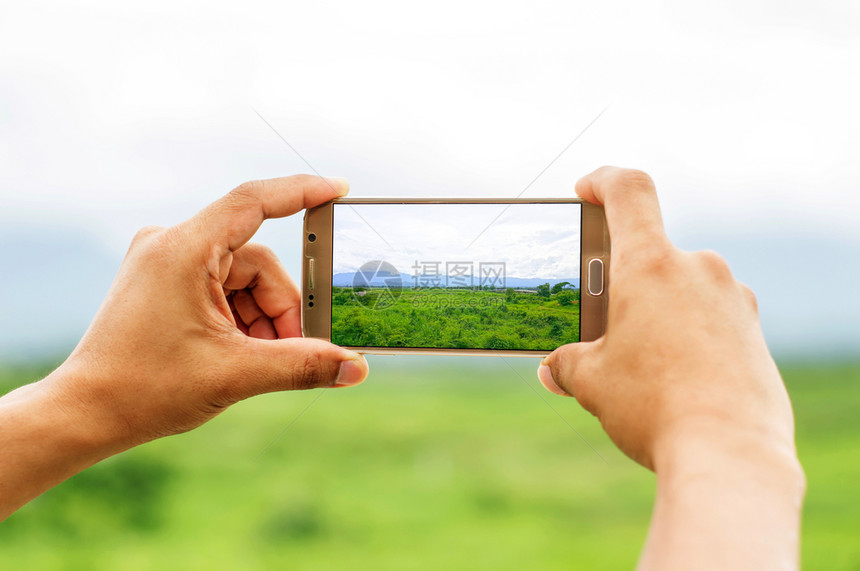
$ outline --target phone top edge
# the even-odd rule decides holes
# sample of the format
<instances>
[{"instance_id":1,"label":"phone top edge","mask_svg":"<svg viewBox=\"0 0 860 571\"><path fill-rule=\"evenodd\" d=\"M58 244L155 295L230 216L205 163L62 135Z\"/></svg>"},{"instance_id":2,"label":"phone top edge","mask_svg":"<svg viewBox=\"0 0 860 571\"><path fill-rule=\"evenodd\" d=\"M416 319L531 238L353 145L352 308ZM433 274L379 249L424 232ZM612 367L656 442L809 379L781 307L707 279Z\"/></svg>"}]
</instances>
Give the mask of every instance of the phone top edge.
<instances>
[{"instance_id":1,"label":"phone top edge","mask_svg":"<svg viewBox=\"0 0 860 571\"><path fill-rule=\"evenodd\" d=\"M409 197L405 198L391 197L346 197L334 199L328 203L335 204L341 203L346 204L538 204L555 203L559 204L572 203L586 203L579 197L563 198L518 198L456 197Z\"/></svg>"}]
</instances>

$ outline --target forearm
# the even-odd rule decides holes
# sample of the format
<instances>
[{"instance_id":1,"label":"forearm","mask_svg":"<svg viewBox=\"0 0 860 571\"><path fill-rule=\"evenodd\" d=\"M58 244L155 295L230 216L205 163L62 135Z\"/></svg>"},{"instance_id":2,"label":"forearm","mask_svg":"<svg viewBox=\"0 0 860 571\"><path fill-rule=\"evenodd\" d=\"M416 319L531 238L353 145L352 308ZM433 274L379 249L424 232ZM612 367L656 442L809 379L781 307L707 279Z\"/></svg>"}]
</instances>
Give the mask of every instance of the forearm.
<instances>
[{"instance_id":1,"label":"forearm","mask_svg":"<svg viewBox=\"0 0 860 571\"><path fill-rule=\"evenodd\" d=\"M43 492L106 457L123 449L115 444L97 412L82 410L77 399L60 398L58 382L64 373L57 371L43 381L24 386L0 398L0 449L2 453L0 464L0 520L4 519L20 507Z\"/></svg>"},{"instance_id":2,"label":"forearm","mask_svg":"<svg viewBox=\"0 0 860 571\"><path fill-rule=\"evenodd\" d=\"M655 457L655 470L657 474L657 496L648 539L640 561L640 569L794 569L798 568L800 515L805 486L804 476L791 446L759 446L756 439L738 441L730 436L715 444L713 439L703 440L685 435L666 446L664 453Z\"/></svg>"}]
</instances>

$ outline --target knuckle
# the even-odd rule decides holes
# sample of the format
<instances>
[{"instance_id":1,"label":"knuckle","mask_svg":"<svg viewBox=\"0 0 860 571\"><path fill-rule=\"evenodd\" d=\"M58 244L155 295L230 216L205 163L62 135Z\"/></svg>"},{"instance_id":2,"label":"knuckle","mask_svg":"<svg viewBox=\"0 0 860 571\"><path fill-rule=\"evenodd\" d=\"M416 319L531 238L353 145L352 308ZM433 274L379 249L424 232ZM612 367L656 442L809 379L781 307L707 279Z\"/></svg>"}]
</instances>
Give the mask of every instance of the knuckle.
<instances>
[{"instance_id":1,"label":"knuckle","mask_svg":"<svg viewBox=\"0 0 860 571\"><path fill-rule=\"evenodd\" d=\"M676 249L668 243L654 243L649 245L636 254L641 268L648 273L662 276L676 271L678 264L678 258Z\"/></svg>"},{"instance_id":2,"label":"knuckle","mask_svg":"<svg viewBox=\"0 0 860 571\"><path fill-rule=\"evenodd\" d=\"M656 188L653 181L649 174L637 169L618 169L614 174L614 182L621 187L632 190L639 190L652 191Z\"/></svg>"},{"instance_id":3,"label":"knuckle","mask_svg":"<svg viewBox=\"0 0 860 571\"><path fill-rule=\"evenodd\" d=\"M159 226L155 225L148 225L138 230L132 240L132 244L137 244L145 242L150 238L157 235L161 233L165 230L164 227Z\"/></svg>"},{"instance_id":4,"label":"knuckle","mask_svg":"<svg viewBox=\"0 0 860 571\"><path fill-rule=\"evenodd\" d=\"M253 180L242 183L227 194L223 200L227 207L238 208L247 204L258 200L262 192L263 183L259 180Z\"/></svg>"},{"instance_id":5,"label":"knuckle","mask_svg":"<svg viewBox=\"0 0 860 571\"><path fill-rule=\"evenodd\" d=\"M741 283L740 286L742 294L749 305L757 315L759 309L758 304L757 298L754 292L750 287L745 284Z\"/></svg>"},{"instance_id":6,"label":"knuckle","mask_svg":"<svg viewBox=\"0 0 860 571\"><path fill-rule=\"evenodd\" d=\"M244 245L243 248L251 254L255 258L264 262L270 262L278 260L278 259L274 251L268 246L258 243L251 242Z\"/></svg>"},{"instance_id":7,"label":"knuckle","mask_svg":"<svg viewBox=\"0 0 860 571\"><path fill-rule=\"evenodd\" d=\"M725 280L732 279L732 274L729 266L726 260L719 254L712 250L705 250L696 253L698 260L706 269L711 276L717 279Z\"/></svg>"},{"instance_id":8,"label":"knuckle","mask_svg":"<svg viewBox=\"0 0 860 571\"><path fill-rule=\"evenodd\" d=\"M263 193L263 182L260 180L252 180L241 184L229 192L203 212L202 222L204 225L208 224L213 217L219 214L224 215L231 216L239 214L246 210L251 206L261 202Z\"/></svg>"},{"instance_id":9,"label":"knuckle","mask_svg":"<svg viewBox=\"0 0 860 571\"><path fill-rule=\"evenodd\" d=\"M304 360L295 383L295 388L300 390L313 388L332 384L332 380L326 368L318 355L314 353L308 353L304 356Z\"/></svg>"},{"instance_id":10,"label":"knuckle","mask_svg":"<svg viewBox=\"0 0 860 571\"><path fill-rule=\"evenodd\" d=\"M148 259L153 256L161 256L166 249L161 245L168 230L163 227L151 225L144 227L137 231L130 244L127 255L138 259Z\"/></svg>"},{"instance_id":11,"label":"knuckle","mask_svg":"<svg viewBox=\"0 0 860 571\"><path fill-rule=\"evenodd\" d=\"M240 197L253 197L259 194L262 186L262 181L257 179L257 180L246 181L232 190L230 194Z\"/></svg>"}]
</instances>

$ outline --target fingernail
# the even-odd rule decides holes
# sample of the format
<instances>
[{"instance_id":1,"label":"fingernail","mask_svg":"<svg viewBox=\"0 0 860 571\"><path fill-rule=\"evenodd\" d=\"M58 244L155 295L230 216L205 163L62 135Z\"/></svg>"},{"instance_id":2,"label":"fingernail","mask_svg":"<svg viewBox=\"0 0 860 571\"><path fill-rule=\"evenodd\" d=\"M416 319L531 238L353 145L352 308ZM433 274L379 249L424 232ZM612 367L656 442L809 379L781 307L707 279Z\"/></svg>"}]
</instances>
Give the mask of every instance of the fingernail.
<instances>
[{"instance_id":1,"label":"fingernail","mask_svg":"<svg viewBox=\"0 0 860 571\"><path fill-rule=\"evenodd\" d=\"M326 177L326 181L332 186L339 197L342 197L347 195L349 191L349 182L347 178L341 177Z\"/></svg>"},{"instance_id":2,"label":"fingernail","mask_svg":"<svg viewBox=\"0 0 860 571\"><path fill-rule=\"evenodd\" d=\"M336 379L332 386L335 387L344 387L357 385L365 379L369 371L366 361L359 354L358 359L349 359L342 362Z\"/></svg>"},{"instance_id":3,"label":"fingernail","mask_svg":"<svg viewBox=\"0 0 860 571\"><path fill-rule=\"evenodd\" d=\"M554 380L552 374L550 367L542 363L537 370L537 376L542 385L549 391L562 396L569 396L566 392L562 390Z\"/></svg>"}]
</instances>

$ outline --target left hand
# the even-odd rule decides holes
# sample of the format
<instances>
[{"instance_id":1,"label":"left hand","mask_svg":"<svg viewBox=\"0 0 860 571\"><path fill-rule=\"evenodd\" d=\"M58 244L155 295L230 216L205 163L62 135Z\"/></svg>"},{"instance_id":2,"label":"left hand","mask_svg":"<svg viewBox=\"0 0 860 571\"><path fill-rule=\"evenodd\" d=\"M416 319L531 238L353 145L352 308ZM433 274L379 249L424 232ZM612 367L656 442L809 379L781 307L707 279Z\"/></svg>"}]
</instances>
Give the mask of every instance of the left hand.
<instances>
[{"instance_id":1,"label":"left hand","mask_svg":"<svg viewBox=\"0 0 860 571\"><path fill-rule=\"evenodd\" d=\"M118 447L123 448L197 427L238 401L264 392L356 385L365 379L369 370L363 356L321 340L301 338L301 293L270 249L248 242L265 219L285 217L348 193L346 180L299 175L243 184L189 220L171 228L148 227L137 233L106 300L81 342L61 368L44 381L54 400L70 411L81 411L80 422L95 422Z\"/></svg>"}]
</instances>

